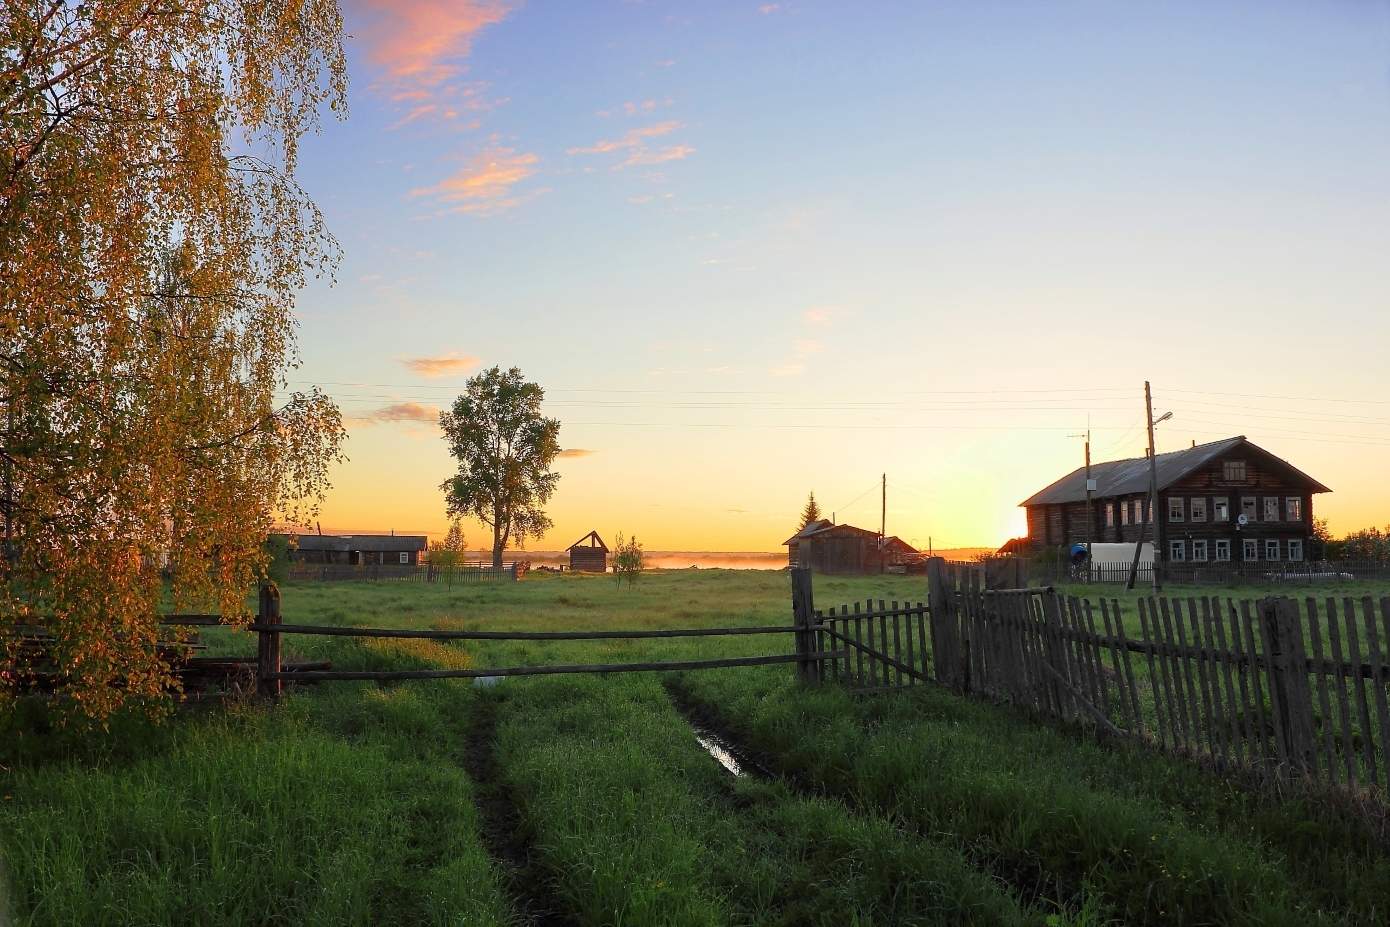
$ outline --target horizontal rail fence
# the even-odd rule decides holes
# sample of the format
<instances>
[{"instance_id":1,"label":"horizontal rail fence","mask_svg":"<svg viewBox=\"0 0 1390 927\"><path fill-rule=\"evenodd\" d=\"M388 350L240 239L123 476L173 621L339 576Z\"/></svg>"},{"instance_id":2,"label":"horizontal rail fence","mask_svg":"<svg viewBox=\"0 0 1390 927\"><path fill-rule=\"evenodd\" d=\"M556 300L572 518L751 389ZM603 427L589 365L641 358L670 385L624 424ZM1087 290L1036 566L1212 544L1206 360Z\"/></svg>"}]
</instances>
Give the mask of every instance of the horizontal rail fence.
<instances>
[{"instance_id":1,"label":"horizontal rail fence","mask_svg":"<svg viewBox=\"0 0 1390 927\"><path fill-rule=\"evenodd\" d=\"M1057 720L1089 722L1112 734L1134 736L1176 753L1205 756L1223 768L1244 767L1390 795L1390 597L1265 598L1257 601L1217 597L1151 597L1139 599L1137 613L1125 614L1116 600L1091 601L1059 595L1052 587L993 590L948 585L942 570L930 602L936 679L960 691L1008 702Z\"/></svg>"},{"instance_id":2,"label":"horizontal rail fence","mask_svg":"<svg viewBox=\"0 0 1390 927\"><path fill-rule=\"evenodd\" d=\"M282 620L279 590L271 583L262 588L257 619L248 629L258 634L256 665L258 693L274 698L282 694L284 681L295 681L449 679L589 673L593 674L704 669L794 663L800 679L815 677L820 662L842 659L849 651L813 652L810 642L816 634L805 619L806 612L793 611L801 620L788 625L632 630L488 631L372 628L345 626L286 624ZM366 638L396 638L447 641L473 640L504 641L533 640L557 641L624 640L793 634L797 643L792 652L743 657L594 664L567 664L461 669L378 671L354 671L299 667L287 670L281 658L281 638L286 634Z\"/></svg>"},{"instance_id":3,"label":"horizontal rail fence","mask_svg":"<svg viewBox=\"0 0 1390 927\"><path fill-rule=\"evenodd\" d=\"M360 565L297 563L289 565L285 578L294 581L316 581L323 582L346 581L443 583L447 585L499 581L515 581L524 576L530 567L525 561L505 562L501 568L494 568L490 562L473 562L443 565L369 564Z\"/></svg>"},{"instance_id":4,"label":"horizontal rail fence","mask_svg":"<svg viewBox=\"0 0 1390 927\"><path fill-rule=\"evenodd\" d=\"M838 649L843 656L822 660L821 678L861 689L914 685L931 680L929 666L930 641L927 620L928 610L925 603L867 600L815 612L821 651Z\"/></svg>"}]
</instances>

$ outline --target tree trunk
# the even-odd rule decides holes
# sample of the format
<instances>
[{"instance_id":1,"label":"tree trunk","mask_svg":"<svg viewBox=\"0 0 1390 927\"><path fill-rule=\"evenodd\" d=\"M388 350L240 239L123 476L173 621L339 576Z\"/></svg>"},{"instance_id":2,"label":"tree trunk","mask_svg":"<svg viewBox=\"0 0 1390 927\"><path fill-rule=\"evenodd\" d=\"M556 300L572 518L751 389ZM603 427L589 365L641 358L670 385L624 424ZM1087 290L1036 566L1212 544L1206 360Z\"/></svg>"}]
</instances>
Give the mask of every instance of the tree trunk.
<instances>
[{"instance_id":1,"label":"tree trunk","mask_svg":"<svg viewBox=\"0 0 1390 927\"><path fill-rule=\"evenodd\" d=\"M503 550L505 543L503 534L500 525L494 524L494 540L492 552L492 565L494 569L500 569L502 565Z\"/></svg>"}]
</instances>

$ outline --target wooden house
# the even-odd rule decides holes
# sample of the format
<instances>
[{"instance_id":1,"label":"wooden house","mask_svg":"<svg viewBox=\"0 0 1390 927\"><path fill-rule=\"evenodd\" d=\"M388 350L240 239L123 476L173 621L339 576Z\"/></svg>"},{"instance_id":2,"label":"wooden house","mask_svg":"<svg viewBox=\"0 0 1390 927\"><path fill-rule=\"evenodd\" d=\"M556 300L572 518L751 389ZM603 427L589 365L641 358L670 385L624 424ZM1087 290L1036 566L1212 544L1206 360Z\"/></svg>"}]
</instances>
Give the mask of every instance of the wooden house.
<instances>
[{"instance_id":1,"label":"wooden house","mask_svg":"<svg viewBox=\"0 0 1390 927\"><path fill-rule=\"evenodd\" d=\"M788 550L788 564L793 567L802 566L827 574L859 574L883 572L888 565L901 564L919 555L917 550L896 537L881 539L879 533L845 524L835 525L825 519L812 522L784 543Z\"/></svg>"},{"instance_id":2,"label":"wooden house","mask_svg":"<svg viewBox=\"0 0 1390 927\"><path fill-rule=\"evenodd\" d=\"M608 548L596 531L591 531L589 534L572 544L567 550L570 560L570 570L577 572L606 572Z\"/></svg>"},{"instance_id":3,"label":"wooden house","mask_svg":"<svg viewBox=\"0 0 1390 927\"><path fill-rule=\"evenodd\" d=\"M292 562L319 564L373 565L420 565L427 547L427 536L363 534L347 535L305 534L290 538L288 557Z\"/></svg>"},{"instance_id":4,"label":"wooden house","mask_svg":"<svg viewBox=\"0 0 1390 927\"><path fill-rule=\"evenodd\" d=\"M1021 503L1027 512L1028 539L1032 549L1068 547L1078 543L1137 543L1140 539L1153 540L1160 559L1172 563L1245 563L1305 561L1313 522L1312 496L1330 489L1241 435L1177 451L1155 455L1159 518L1155 521L1149 505L1150 471L1148 456L1091 465L1091 519L1087 520L1085 468L1068 474Z\"/></svg>"}]
</instances>

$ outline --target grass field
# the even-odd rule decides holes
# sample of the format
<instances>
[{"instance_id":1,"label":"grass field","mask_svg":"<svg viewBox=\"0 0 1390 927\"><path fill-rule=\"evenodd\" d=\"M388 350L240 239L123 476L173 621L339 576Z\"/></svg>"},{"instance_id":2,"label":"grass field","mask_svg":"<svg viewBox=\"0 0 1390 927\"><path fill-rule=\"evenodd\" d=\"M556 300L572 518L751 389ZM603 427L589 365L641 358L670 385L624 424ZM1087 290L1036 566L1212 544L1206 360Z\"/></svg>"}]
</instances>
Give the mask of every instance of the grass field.
<instances>
[{"instance_id":1,"label":"grass field","mask_svg":"<svg viewBox=\"0 0 1390 927\"><path fill-rule=\"evenodd\" d=\"M1038 725L1014 713L931 689L863 696L798 688L786 665L673 674L509 679L489 688L458 681L323 684L294 692L279 705L191 706L162 727L125 717L99 738L48 730L31 710L0 731L0 847L5 911L18 924L967 924L1229 924L1383 923L1390 911L1390 861L1360 821L1323 803L1252 793L1181 760ZM645 628L786 623L790 618L788 578L779 572L659 571L620 591L610 577L534 575L522 583L455 587L381 584L291 585L282 590L286 622L481 629ZM674 640L449 644L416 641L286 637L287 658L331 658L336 668L420 668L704 657L787 652L789 636ZM818 605L875 598L925 599L920 577L816 578ZM730 740L747 774L732 777L696 742L690 719ZM254 636L218 629L204 635L212 652L253 653Z\"/></svg>"}]
</instances>

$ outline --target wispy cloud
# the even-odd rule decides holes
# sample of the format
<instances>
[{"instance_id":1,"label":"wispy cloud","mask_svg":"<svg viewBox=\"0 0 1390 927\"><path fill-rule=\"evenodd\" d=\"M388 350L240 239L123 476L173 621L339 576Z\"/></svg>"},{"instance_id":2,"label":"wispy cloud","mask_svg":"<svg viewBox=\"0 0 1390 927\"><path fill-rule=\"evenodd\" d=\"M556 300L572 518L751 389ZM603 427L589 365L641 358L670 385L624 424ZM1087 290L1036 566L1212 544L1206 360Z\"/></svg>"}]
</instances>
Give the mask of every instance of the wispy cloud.
<instances>
[{"instance_id":1,"label":"wispy cloud","mask_svg":"<svg viewBox=\"0 0 1390 927\"><path fill-rule=\"evenodd\" d=\"M452 353L435 357L421 357L404 359L400 362L418 376L434 378L456 375L472 369L478 365L480 359L475 356Z\"/></svg>"},{"instance_id":2,"label":"wispy cloud","mask_svg":"<svg viewBox=\"0 0 1390 927\"><path fill-rule=\"evenodd\" d=\"M792 342L791 356L781 364L776 365L769 369L770 375L777 377L786 377L799 375L804 372L810 359L824 351L824 345L819 339L803 337L795 337Z\"/></svg>"},{"instance_id":3,"label":"wispy cloud","mask_svg":"<svg viewBox=\"0 0 1390 927\"><path fill-rule=\"evenodd\" d=\"M581 458L590 456L597 452L593 450L584 448L568 448L562 450L558 453L558 457L563 458Z\"/></svg>"},{"instance_id":4,"label":"wispy cloud","mask_svg":"<svg viewBox=\"0 0 1390 927\"><path fill-rule=\"evenodd\" d=\"M370 425L386 423L404 423L438 424L440 412L439 407L411 402L402 402L383 407L359 416L349 416L347 421L363 425Z\"/></svg>"},{"instance_id":5,"label":"wispy cloud","mask_svg":"<svg viewBox=\"0 0 1390 927\"><path fill-rule=\"evenodd\" d=\"M759 13L763 15L769 15L779 11L784 8L781 3L765 3L757 7Z\"/></svg>"},{"instance_id":6,"label":"wispy cloud","mask_svg":"<svg viewBox=\"0 0 1390 927\"><path fill-rule=\"evenodd\" d=\"M683 127L680 122L672 120L631 129L618 138L600 141L590 146L567 148L567 154L576 155L600 154L642 147L647 139L668 134Z\"/></svg>"},{"instance_id":7,"label":"wispy cloud","mask_svg":"<svg viewBox=\"0 0 1390 927\"><path fill-rule=\"evenodd\" d=\"M695 153L695 149L688 145L677 145L655 150L641 148L634 152L617 165L619 169L633 166L652 165L677 160L681 160Z\"/></svg>"},{"instance_id":8,"label":"wispy cloud","mask_svg":"<svg viewBox=\"0 0 1390 927\"><path fill-rule=\"evenodd\" d=\"M382 78L373 86L394 101L411 106L406 122L432 114L447 117L448 111L466 107L471 88L461 83L465 60L477 35L487 27L502 22L515 6L508 0L349 0L350 19L361 25L354 31L362 37L369 61L382 72Z\"/></svg>"},{"instance_id":9,"label":"wispy cloud","mask_svg":"<svg viewBox=\"0 0 1390 927\"><path fill-rule=\"evenodd\" d=\"M487 215L503 211L519 204L524 198L514 193L513 188L534 174L540 159L533 153L520 153L494 144L474 156L459 171L434 185L413 189L410 194L413 198L428 197L437 201L445 212ZM541 191L532 191L531 196Z\"/></svg>"},{"instance_id":10,"label":"wispy cloud","mask_svg":"<svg viewBox=\"0 0 1390 927\"><path fill-rule=\"evenodd\" d=\"M803 314L803 320L809 325L816 327L824 327L830 325L837 311L830 307L813 307L807 309Z\"/></svg>"},{"instance_id":11,"label":"wispy cloud","mask_svg":"<svg viewBox=\"0 0 1390 927\"><path fill-rule=\"evenodd\" d=\"M662 99L648 99L640 101L626 101L619 106L611 109L598 111L597 115L605 118L619 114L631 117L642 115L649 115L658 109L673 105L674 101L670 96Z\"/></svg>"}]
</instances>

